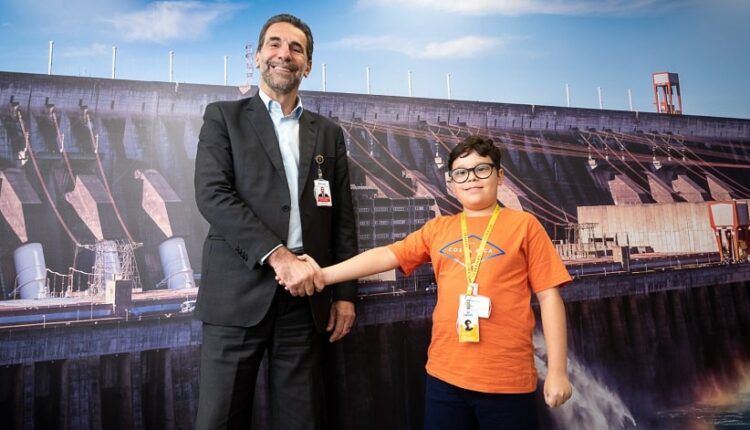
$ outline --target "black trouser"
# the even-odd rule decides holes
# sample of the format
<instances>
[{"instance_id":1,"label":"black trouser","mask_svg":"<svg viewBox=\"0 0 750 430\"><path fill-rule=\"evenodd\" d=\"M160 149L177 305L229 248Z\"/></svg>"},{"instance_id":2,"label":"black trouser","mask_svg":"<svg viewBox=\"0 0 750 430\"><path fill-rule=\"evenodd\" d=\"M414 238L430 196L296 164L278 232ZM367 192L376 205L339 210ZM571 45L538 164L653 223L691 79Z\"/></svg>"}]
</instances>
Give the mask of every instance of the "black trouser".
<instances>
[{"instance_id":1,"label":"black trouser","mask_svg":"<svg viewBox=\"0 0 750 430\"><path fill-rule=\"evenodd\" d=\"M464 389L447 383L428 374L426 381L425 430L432 430L534 430L538 429L538 412L536 406L535 393L517 394L501 394L483 393Z\"/></svg>"},{"instance_id":2,"label":"black trouser","mask_svg":"<svg viewBox=\"0 0 750 430\"><path fill-rule=\"evenodd\" d=\"M253 400L258 371L264 352L268 350L268 368L270 417L273 429L322 429L323 401L321 351L322 337L316 332L307 297L293 297L280 287L267 314L259 324L249 328L203 324L203 340L201 351L200 390L196 429L249 429L252 418Z\"/></svg>"}]
</instances>

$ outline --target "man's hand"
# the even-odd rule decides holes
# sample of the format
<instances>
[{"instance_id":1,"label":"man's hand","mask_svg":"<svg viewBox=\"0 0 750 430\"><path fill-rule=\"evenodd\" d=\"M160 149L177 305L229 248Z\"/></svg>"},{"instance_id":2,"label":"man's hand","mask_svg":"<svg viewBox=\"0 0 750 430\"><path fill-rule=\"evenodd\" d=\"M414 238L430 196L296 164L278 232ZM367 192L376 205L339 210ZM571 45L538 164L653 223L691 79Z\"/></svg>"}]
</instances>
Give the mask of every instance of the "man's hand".
<instances>
[{"instance_id":1,"label":"man's hand","mask_svg":"<svg viewBox=\"0 0 750 430\"><path fill-rule=\"evenodd\" d=\"M341 339L350 332L356 316L354 303L347 301L340 300L334 302L332 306L329 321L326 329L328 332L332 332L329 341L332 343Z\"/></svg>"},{"instance_id":2,"label":"man's hand","mask_svg":"<svg viewBox=\"0 0 750 430\"><path fill-rule=\"evenodd\" d=\"M322 270L318 263L310 256L306 254L297 257L299 260L307 262L313 269L315 273L313 280L316 292L322 292L326 285L325 278Z\"/></svg>"},{"instance_id":3,"label":"man's hand","mask_svg":"<svg viewBox=\"0 0 750 430\"><path fill-rule=\"evenodd\" d=\"M287 248L282 246L277 249L269 256L268 261L276 273L276 280L293 296L309 296L315 293L314 279L315 271L311 265L306 262L299 260L296 255L291 252Z\"/></svg>"},{"instance_id":4,"label":"man's hand","mask_svg":"<svg viewBox=\"0 0 750 430\"><path fill-rule=\"evenodd\" d=\"M545 379L544 388L544 396L546 404L551 407L558 407L567 401L572 395L572 387L568 379L567 374L561 374L550 372Z\"/></svg>"}]
</instances>

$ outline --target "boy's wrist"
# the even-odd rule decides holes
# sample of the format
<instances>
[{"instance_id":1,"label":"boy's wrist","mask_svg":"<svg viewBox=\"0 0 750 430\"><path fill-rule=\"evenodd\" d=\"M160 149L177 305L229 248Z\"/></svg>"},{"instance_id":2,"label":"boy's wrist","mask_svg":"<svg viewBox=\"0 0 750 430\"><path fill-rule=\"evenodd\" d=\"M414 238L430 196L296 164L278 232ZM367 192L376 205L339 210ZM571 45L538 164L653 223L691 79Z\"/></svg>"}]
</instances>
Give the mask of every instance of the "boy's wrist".
<instances>
[{"instance_id":1,"label":"boy's wrist","mask_svg":"<svg viewBox=\"0 0 750 430\"><path fill-rule=\"evenodd\" d=\"M548 373L547 371L548 376L557 377L567 377L567 369L560 369L548 368Z\"/></svg>"}]
</instances>

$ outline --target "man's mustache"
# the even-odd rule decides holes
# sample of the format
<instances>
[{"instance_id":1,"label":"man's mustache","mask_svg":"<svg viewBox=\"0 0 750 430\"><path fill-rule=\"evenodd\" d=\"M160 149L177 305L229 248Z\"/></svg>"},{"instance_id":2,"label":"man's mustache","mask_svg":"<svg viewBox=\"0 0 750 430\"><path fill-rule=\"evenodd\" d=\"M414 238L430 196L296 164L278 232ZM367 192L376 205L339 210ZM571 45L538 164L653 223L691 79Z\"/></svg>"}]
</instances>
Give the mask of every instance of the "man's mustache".
<instances>
[{"instance_id":1,"label":"man's mustache","mask_svg":"<svg viewBox=\"0 0 750 430\"><path fill-rule=\"evenodd\" d=\"M270 60L266 62L269 67L282 67L287 69L292 72L295 72L299 70L299 67L293 63L284 61L274 61Z\"/></svg>"}]
</instances>

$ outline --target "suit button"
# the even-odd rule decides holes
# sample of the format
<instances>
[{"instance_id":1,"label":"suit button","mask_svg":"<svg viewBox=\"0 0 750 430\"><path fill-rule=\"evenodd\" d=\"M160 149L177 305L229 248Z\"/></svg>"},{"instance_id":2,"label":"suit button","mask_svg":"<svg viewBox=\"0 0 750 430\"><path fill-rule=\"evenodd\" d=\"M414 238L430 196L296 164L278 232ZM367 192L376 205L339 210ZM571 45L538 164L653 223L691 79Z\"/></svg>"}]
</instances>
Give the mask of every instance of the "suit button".
<instances>
[{"instance_id":1,"label":"suit button","mask_svg":"<svg viewBox=\"0 0 750 430\"><path fill-rule=\"evenodd\" d=\"M281 208L283 212L289 212L290 210L290 206L288 205L283 205L282 208Z\"/></svg>"}]
</instances>

